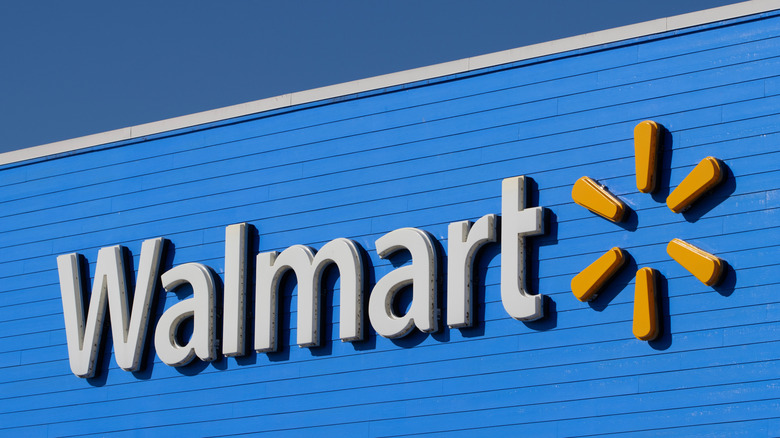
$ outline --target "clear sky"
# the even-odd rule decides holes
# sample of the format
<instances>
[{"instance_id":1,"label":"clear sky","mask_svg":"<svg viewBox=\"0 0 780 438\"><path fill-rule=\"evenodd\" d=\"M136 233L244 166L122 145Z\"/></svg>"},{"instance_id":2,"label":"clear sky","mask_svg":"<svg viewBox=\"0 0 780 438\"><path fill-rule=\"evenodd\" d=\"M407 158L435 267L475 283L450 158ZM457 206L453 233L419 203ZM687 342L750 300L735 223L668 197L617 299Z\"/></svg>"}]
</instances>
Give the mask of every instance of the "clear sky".
<instances>
[{"instance_id":1,"label":"clear sky","mask_svg":"<svg viewBox=\"0 0 780 438\"><path fill-rule=\"evenodd\" d=\"M313 88L479 55L614 27L735 3L728 0L562 0L534 1L446 0L264 1L140 0L121 2L100 0L12 1L0 1L0 152L23 148Z\"/></svg>"}]
</instances>

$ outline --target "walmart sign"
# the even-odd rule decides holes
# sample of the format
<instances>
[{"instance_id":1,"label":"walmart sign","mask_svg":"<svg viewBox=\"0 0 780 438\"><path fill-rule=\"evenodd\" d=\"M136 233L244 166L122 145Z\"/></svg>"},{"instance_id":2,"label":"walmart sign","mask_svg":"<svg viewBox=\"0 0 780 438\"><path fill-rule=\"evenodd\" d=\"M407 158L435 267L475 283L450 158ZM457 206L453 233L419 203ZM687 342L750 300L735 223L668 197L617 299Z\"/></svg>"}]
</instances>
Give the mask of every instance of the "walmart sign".
<instances>
[{"instance_id":1,"label":"walmart sign","mask_svg":"<svg viewBox=\"0 0 780 438\"><path fill-rule=\"evenodd\" d=\"M99 250L88 308L83 307L82 257L76 253L61 255L57 260L71 372L80 377L94 377L106 314L109 313L116 363L126 371L139 371L149 328L151 308L159 282L167 292L186 285L192 288L192 297L179 301L164 312L154 326L154 348L161 361L170 366L184 366L196 358L211 362L220 356L245 356L249 337L246 329L248 269L247 256L248 225L242 222L225 228L224 288L221 303L217 299L215 275L210 267L197 263L182 264L159 273L164 238L146 240L142 246L131 304L120 245ZM297 343L301 348L321 345L320 289L324 270L335 264L340 275L339 338L346 343L364 340L363 298L366 294L365 269L358 245L350 239L337 238L317 250L298 244L281 251L257 253L255 271L253 348L257 353L272 352L279 348L279 290L282 277L291 270L297 278ZM526 207L526 184L524 175L502 180L500 228L498 215L487 214L474 223L463 221L448 224L446 293L447 297L446 324L453 328L472 326L472 266L476 253L488 243L501 241L501 298L505 311L516 320L530 321L544 317L543 294L531 294L526 287L526 237L544 234L544 207ZM438 277L440 255L431 235L417 228L400 228L377 238L374 248L383 260L402 250L411 254L411 263L394 269L378 280L368 295L368 320L375 331L385 338L399 338L416 328L425 333L439 330ZM644 267L637 272L634 318L634 336L645 341L659 336L654 270ZM669 196L669 208L677 214L722 180L721 162L707 156ZM613 248L572 278L572 292L581 301L591 300L622 265L626 255L621 248ZM637 186L644 193L654 190L660 127L652 121L640 122L635 131ZM627 206L592 179L585 176L573 184L572 196L574 201L612 222L621 221ZM721 276L723 263L718 258L676 238L669 244L668 253L706 284L714 285ZM411 286L412 300L404 314L397 314L393 305L399 291ZM183 346L179 334L183 322L192 320L192 334ZM221 312L221 338L217 338L217 314Z\"/></svg>"}]
</instances>

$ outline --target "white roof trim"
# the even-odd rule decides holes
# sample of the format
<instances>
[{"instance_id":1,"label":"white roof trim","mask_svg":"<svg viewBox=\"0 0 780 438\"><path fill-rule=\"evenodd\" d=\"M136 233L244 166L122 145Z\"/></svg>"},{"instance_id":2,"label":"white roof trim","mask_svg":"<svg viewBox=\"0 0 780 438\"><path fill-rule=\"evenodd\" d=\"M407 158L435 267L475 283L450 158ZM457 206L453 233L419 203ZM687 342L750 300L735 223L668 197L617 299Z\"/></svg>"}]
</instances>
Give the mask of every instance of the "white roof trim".
<instances>
[{"instance_id":1,"label":"white roof trim","mask_svg":"<svg viewBox=\"0 0 780 438\"><path fill-rule=\"evenodd\" d=\"M146 136L291 106L451 75L554 54L656 34L780 9L780 0L753 0L725 6L576 36L494 53L348 82L279 96L168 119L23 149L0 154L0 165L13 163Z\"/></svg>"}]
</instances>

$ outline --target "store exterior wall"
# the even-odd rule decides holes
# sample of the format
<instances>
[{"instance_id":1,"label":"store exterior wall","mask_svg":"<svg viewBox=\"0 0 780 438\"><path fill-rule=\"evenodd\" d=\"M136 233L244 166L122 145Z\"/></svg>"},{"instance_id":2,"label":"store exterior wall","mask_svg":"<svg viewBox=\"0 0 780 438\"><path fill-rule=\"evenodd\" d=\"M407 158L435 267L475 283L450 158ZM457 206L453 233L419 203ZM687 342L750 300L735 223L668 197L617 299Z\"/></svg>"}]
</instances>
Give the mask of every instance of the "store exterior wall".
<instances>
[{"instance_id":1,"label":"store exterior wall","mask_svg":"<svg viewBox=\"0 0 780 438\"><path fill-rule=\"evenodd\" d=\"M768 12L344 96L3 165L0 180L0 435L35 436L176 434L229 435L270 432L274 435L453 436L526 433L530 436L613 436L780 435L780 263L780 12ZM165 238L159 273L196 261L216 272L216 340L224 336L225 240L227 225L248 224L246 355L172 366L162 363L155 350L155 325L167 309L187 298L187 286L167 293L157 283L140 371L122 371L114 360L110 329L104 333L94 378L78 378L70 369L57 257L78 252L94 277L99 249L122 244L132 287L145 239ZM278 351L254 353L256 254L305 244L316 250L337 238L351 239L360 250L364 268L363 341L340 341L340 279L333 268L323 276L321 345L297 347L298 297L294 276L283 276L279 296ZM527 208L544 207L544 233L525 237L527 290L544 296L544 317L520 322L506 312L501 289L502 259L513 246L506 239L483 246L474 259L472 327L448 328L451 237L447 225L492 214L501 216L501 230L510 229L514 216L502 210L502 180L525 175ZM438 330L390 339L377 335L369 318L368 299L377 282L403 264L424 265L420 257L378 257L376 240L392 231L410 226L427 232L435 251ZM655 192L640 193L635 180L634 126L646 119L663 126ZM659 337L645 342L633 336L635 275L642 266L657 270ZM679 215L666 208L666 198L701 160L711 155L721 161L724 179ZM611 247L623 248L627 261L592 302L582 303L571 292L571 279ZM628 206L625 219L614 224L572 201L573 183L585 175L595 179ZM667 254L667 244L677 237L725 261L721 280L706 286ZM395 313L402 314L412 295L403 292Z\"/></svg>"}]
</instances>

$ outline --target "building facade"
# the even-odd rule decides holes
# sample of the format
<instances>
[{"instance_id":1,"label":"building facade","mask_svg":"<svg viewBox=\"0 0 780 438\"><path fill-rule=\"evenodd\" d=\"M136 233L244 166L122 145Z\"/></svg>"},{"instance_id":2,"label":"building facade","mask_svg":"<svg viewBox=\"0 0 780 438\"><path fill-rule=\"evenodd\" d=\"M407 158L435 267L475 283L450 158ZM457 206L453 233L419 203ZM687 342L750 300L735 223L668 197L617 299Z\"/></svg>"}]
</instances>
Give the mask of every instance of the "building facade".
<instances>
[{"instance_id":1,"label":"building facade","mask_svg":"<svg viewBox=\"0 0 780 438\"><path fill-rule=\"evenodd\" d=\"M0 155L0 434L11 436L163 435L226 436L267 433L274 436L516 436L780 436L780 294L775 277L780 271L780 2L760 0L263 101Z\"/></svg>"}]
</instances>

